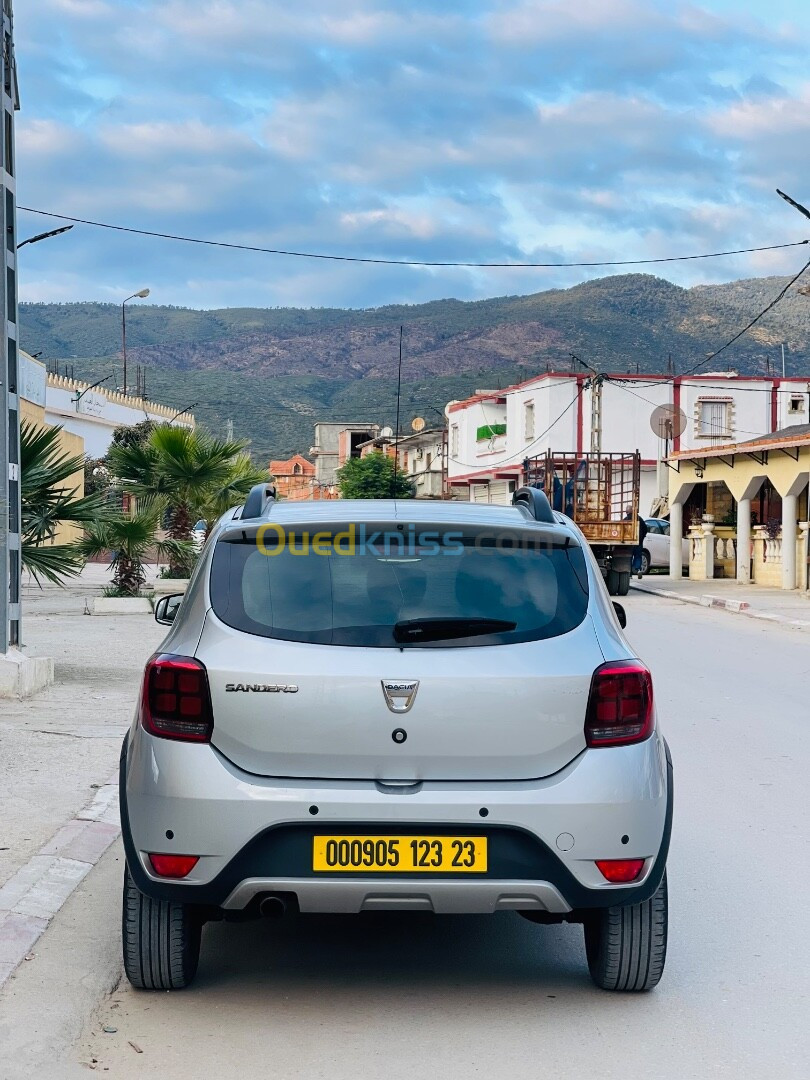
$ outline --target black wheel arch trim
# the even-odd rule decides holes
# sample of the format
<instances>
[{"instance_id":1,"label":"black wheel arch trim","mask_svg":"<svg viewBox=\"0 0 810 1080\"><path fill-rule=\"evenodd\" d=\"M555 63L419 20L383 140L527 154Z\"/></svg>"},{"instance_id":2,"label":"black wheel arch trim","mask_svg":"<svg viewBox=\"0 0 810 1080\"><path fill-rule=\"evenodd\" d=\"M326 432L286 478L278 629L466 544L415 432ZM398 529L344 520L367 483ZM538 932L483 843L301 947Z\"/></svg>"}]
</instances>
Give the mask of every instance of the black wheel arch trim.
<instances>
[{"instance_id":1,"label":"black wheel arch trim","mask_svg":"<svg viewBox=\"0 0 810 1080\"><path fill-rule=\"evenodd\" d=\"M529 837L552 856L553 873L544 877L558 889L574 912L640 903L650 898L657 890L664 876L672 831L674 797L672 760L668 744L664 741L667 777L667 799L664 826L661 843L653 868L643 884L619 889L595 890L583 886L545 844L527 830L515 829L510 831ZM128 734L122 745L119 776L119 790L121 829L127 864L131 877L139 890L153 899L195 904L210 908L219 908L236 886L251 874L238 872L238 865L248 849L238 853L211 882L201 886L192 886L169 882L156 882L145 873L133 842L128 819L126 796L126 767ZM253 841L261 840L280 829L310 824L296 822L273 825ZM470 823L442 826L443 831L463 829L469 833ZM410 875L399 880L425 880L421 875ZM484 835L487 831L483 823L474 830ZM364 828L374 830L376 824L369 822Z\"/></svg>"}]
</instances>

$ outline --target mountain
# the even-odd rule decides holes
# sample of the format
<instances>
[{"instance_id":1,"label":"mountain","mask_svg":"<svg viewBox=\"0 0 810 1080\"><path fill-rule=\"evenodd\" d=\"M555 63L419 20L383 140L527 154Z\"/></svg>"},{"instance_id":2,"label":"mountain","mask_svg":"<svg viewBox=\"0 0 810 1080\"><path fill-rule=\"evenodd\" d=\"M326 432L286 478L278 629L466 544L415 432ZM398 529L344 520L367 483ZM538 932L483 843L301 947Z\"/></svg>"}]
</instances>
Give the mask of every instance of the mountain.
<instances>
[{"instance_id":1,"label":"mountain","mask_svg":"<svg viewBox=\"0 0 810 1080\"><path fill-rule=\"evenodd\" d=\"M773 277L683 288L651 275L631 274L595 279L570 288L470 302L443 300L426 304L368 309L227 309L203 311L165 306L130 305L127 314L129 381L133 386L135 364L147 368L147 391L152 398L183 408L194 402L198 418L217 431L231 418L236 435L250 438L255 459L284 456L310 447L315 419L394 423L399 330L403 326L403 393L401 413L405 427L417 413L437 423L446 400L466 396L481 386L498 387L550 368L569 371L573 352L601 371L661 373L671 357L678 372L693 367L726 342L777 295L788 279ZM111 373L110 385L120 384L120 307L111 303L41 304L20 305L22 347L90 382ZM789 374L810 373L810 299L795 290L710 366L758 374L781 362L779 345L786 343Z\"/></svg>"}]
</instances>

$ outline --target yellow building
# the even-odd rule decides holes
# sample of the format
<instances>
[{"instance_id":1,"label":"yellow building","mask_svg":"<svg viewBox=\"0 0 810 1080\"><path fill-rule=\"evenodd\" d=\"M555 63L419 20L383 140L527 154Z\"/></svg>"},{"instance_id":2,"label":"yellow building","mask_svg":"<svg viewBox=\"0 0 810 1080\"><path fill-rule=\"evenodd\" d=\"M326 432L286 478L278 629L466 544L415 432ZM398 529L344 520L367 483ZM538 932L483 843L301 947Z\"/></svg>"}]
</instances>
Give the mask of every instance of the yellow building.
<instances>
[{"instance_id":1,"label":"yellow building","mask_svg":"<svg viewBox=\"0 0 810 1080\"><path fill-rule=\"evenodd\" d=\"M20 354L20 422L28 421L41 427L51 427L45 421L45 396L47 381L46 366L24 352ZM68 455L85 455L84 439L78 435L62 430L59 437L58 446L61 452ZM69 543L79 538L81 531L78 527L70 523L63 523L58 528L51 543L56 544ZM75 489L75 498L84 496L84 470L80 469L71 476L66 486L71 490Z\"/></svg>"},{"instance_id":2,"label":"yellow building","mask_svg":"<svg viewBox=\"0 0 810 1080\"><path fill-rule=\"evenodd\" d=\"M690 541L689 573L692 578L736 577L738 582L805 590L809 589L808 484L810 477L810 424L794 425L748 441L674 453L670 457L670 576L681 577L682 538L685 533Z\"/></svg>"}]
</instances>

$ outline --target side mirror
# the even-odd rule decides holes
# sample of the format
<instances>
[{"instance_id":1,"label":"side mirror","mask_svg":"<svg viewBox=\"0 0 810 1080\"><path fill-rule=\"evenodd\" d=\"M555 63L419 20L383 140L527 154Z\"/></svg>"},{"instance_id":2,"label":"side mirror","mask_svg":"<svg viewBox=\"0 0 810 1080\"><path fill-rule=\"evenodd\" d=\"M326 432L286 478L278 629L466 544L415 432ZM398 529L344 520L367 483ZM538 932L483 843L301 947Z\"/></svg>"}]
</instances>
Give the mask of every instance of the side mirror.
<instances>
[{"instance_id":1,"label":"side mirror","mask_svg":"<svg viewBox=\"0 0 810 1080\"><path fill-rule=\"evenodd\" d=\"M623 606L617 602L613 602L613 606L619 623L622 629L626 628L627 622L626 612Z\"/></svg>"},{"instance_id":2,"label":"side mirror","mask_svg":"<svg viewBox=\"0 0 810 1080\"><path fill-rule=\"evenodd\" d=\"M171 625L174 621L178 610L183 600L183 594L172 594L160 598L156 603L154 611L155 620L160 624Z\"/></svg>"}]
</instances>

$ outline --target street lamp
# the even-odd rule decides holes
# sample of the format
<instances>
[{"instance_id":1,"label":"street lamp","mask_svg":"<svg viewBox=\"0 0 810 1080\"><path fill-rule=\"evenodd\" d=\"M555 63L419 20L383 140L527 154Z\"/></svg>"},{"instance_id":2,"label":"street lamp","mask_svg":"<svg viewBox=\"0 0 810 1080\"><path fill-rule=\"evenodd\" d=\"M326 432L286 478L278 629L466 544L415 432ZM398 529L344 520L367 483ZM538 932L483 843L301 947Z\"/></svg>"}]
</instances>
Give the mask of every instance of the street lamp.
<instances>
[{"instance_id":1,"label":"street lamp","mask_svg":"<svg viewBox=\"0 0 810 1080\"><path fill-rule=\"evenodd\" d=\"M191 412L189 411L194 408L201 403L197 402L191 403L191 404L183 408L173 415L169 421L169 425L170 424L181 415Z\"/></svg>"},{"instance_id":2,"label":"street lamp","mask_svg":"<svg viewBox=\"0 0 810 1080\"><path fill-rule=\"evenodd\" d=\"M112 375L108 375L98 380L94 383L86 387L85 390L80 393L77 392L77 396L71 399L76 405L78 413L79 409L79 403L86 393L96 387L112 378Z\"/></svg>"},{"instance_id":3,"label":"street lamp","mask_svg":"<svg viewBox=\"0 0 810 1080\"><path fill-rule=\"evenodd\" d=\"M73 228L73 225L68 225L33 236L21 242L17 246L17 250L27 245L65 233Z\"/></svg>"},{"instance_id":4,"label":"street lamp","mask_svg":"<svg viewBox=\"0 0 810 1080\"><path fill-rule=\"evenodd\" d=\"M123 391L125 396L128 396L127 377L126 335L126 327L125 306L128 301L135 298L145 298L149 296L150 292L149 288L145 288L128 297L122 302L122 349L123 371Z\"/></svg>"}]
</instances>

